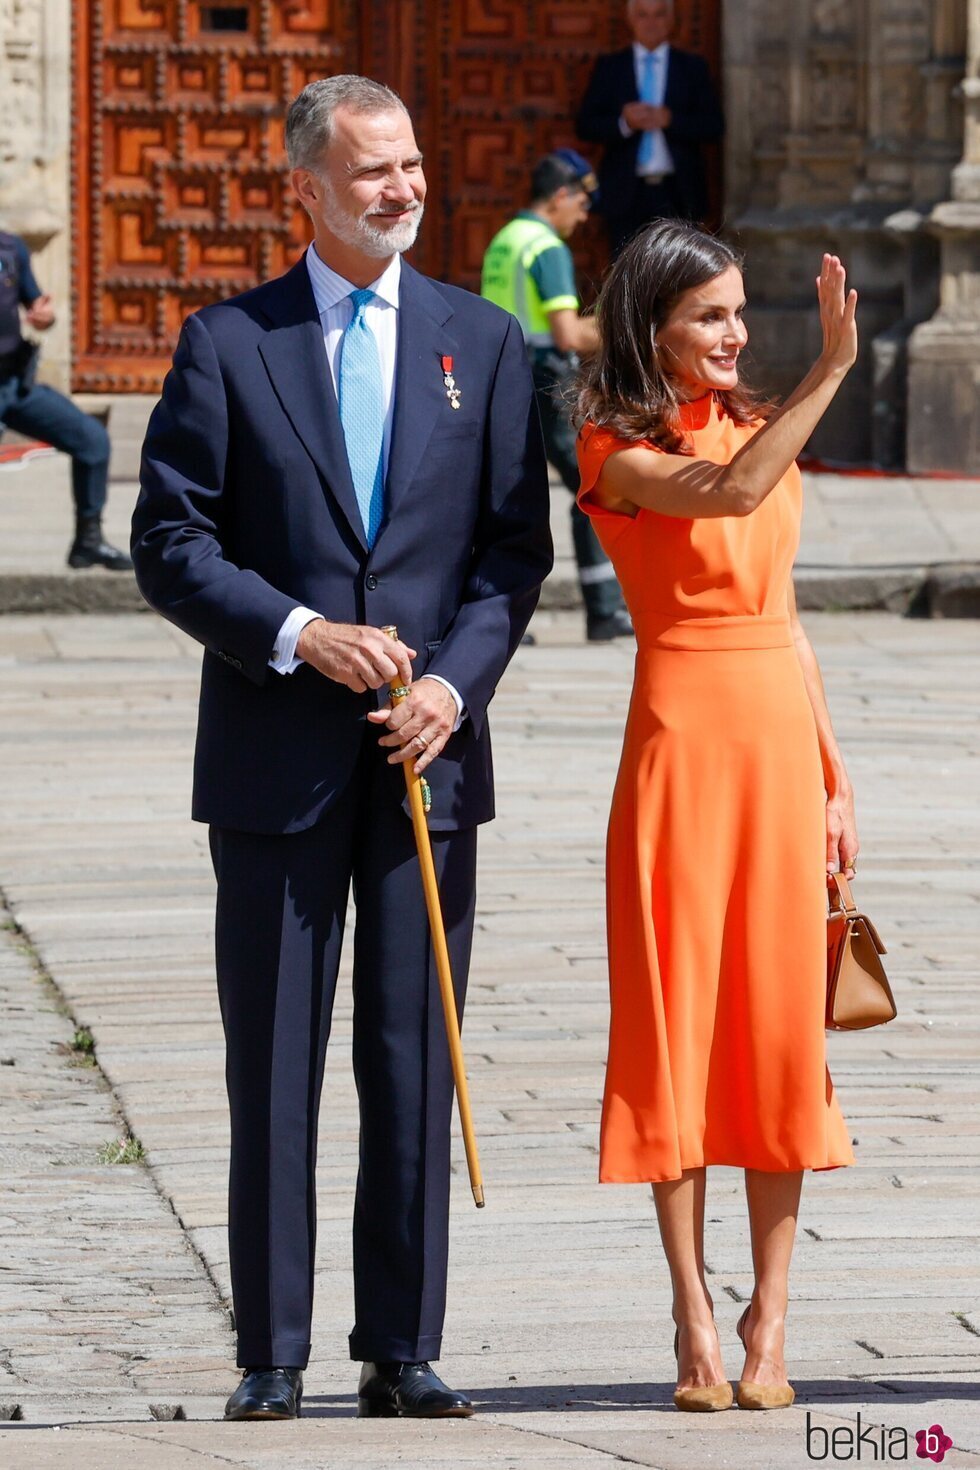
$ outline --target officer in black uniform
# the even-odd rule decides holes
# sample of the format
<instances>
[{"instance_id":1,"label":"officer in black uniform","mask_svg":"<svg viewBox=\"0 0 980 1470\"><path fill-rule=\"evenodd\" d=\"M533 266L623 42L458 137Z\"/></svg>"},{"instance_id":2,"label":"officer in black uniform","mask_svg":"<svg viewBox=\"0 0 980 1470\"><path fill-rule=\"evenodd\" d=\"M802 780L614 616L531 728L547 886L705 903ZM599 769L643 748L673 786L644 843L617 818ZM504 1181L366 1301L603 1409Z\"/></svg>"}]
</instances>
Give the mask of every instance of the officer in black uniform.
<instances>
[{"instance_id":1,"label":"officer in black uniform","mask_svg":"<svg viewBox=\"0 0 980 1470\"><path fill-rule=\"evenodd\" d=\"M22 335L21 309L34 330L46 331L56 320L51 297L41 293L32 272L28 248L20 237L0 230L0 432L5 425L25 435L33 436L72 456L72 490L77 514L75 536L68 554L68 565L76 569L99 565L115 571L133 568L128 555L104 541L101 520L106 499L110 450L109 437L101 423L75 406L70 399L48 386L34 383L38 349Z\"/></svg>"}]
</instances>

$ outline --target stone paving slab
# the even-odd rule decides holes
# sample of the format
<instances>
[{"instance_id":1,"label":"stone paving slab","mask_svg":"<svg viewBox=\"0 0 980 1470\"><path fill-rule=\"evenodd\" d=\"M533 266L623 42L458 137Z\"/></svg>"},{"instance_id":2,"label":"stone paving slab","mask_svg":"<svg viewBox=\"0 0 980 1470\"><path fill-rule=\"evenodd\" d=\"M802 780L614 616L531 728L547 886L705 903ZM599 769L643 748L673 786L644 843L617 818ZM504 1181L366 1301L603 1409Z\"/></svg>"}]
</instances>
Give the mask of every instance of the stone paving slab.
<instances>
[{"instance_id":1,"label":"stone paving slab","mask_svg":"<svg viewBox=\"0 0 980 1470\"><path fill-rule=\"evenodd\" d=\"M870 1460L870 1445L883 1446L881 1401L842 1396L832 1407L809 1410L810 1457L807 1452L807 1422L793 1413L774 1415L729 1414L699 1416L695 1424L680 1424L672 1407L652 1407L641 1394L624 1393L619 1385L597 1386L591 1392L572 1388L560 1402L522 1402L516 1394L506 1410L461 1424L411 1425L412 1449L406 1454L406 1424L357 1422L355 1435L345 1428L352 1402L323 1395L312 1397L305 1418L288 1425L78 1425L33 1433L24 1425L0 1431L0 1453L7 1470L121 1470L190 1470L230 1464L256 1470L319 1470L341 1464L363 1470L389 1470L393 1466L569 1466L576 1470L598 1470L612 1464L632 1464L664 1470L730 1470L781 1470L812 1464L835 1431L842 1437L835 1444L855 1457L853 1439L858 1421L866 1436L863 1459ZM929 1400L927 1412L889 1400L885 1427L888 1447L902 1448L901 1430L911 1447L905 1463L926 1463L915 1460L915 1431L935 1423L952 1424L963 1401L955 1394L944 1401ZM980 1453L954 1446L942 1463L952 1467L980 1465Z\"/></svg>"},{"instance_id":2,"label":"stone paving slab","mask_svg":"<svg viewBox=\"0 0 980 1470\"><path fill-rule=\"evenodd\" d=\"M831 1429L868 1421L913 1430L940 1421L957 1445L945 1464L980 1463L980 1269L975 1252L980 1025L976 834L980 631L973 622L930 624L871 614L810 619L859 799L864 855L859 893L889 942L901 1017L883 1030L830 1039L831 1068L856 1145L858 1167L806 1177L787 1356L799 1399L787 1415L678 1416L672 1407L668 1284L648 1191L594 1184L606 1014L601 848L632 666L630 647L582 647L575 615L538 615L539 647L521 651L493 709L500 817L482 836L478 930L465 1037L489 1207L473 1210L458 1145L445 1373L473 1390L482 1414L468 1425L374 1425L352 1420L354 1372L345 1355L351 1308L349 1223L356 1156L356 1101L349 1075L349 969L342 973L322 1111L315 1358L306 1379L310 1418L293 1426L153 1425L147 1406L175 1383L190 1421L214 1418L233 1379L231 1364L181 1346L148 1355L133 1425L97 1424L98 1373L65 1376L66 1397L36 1402L32 1423L77 1421L59 1431L22 1424L0 1431L0 1465L76 1465L310 1465L539 1464L773 1467L806 1465L805 1420ZM155 618L5 618L0 625L0 800L0 873L14 909L78 1017L93 1028L100 1063L147 1150L151 1172L207 1266L199 1291L228 1304L222 1054L211 962L211 880L204 833L186 819L198 665L193 647ZM741 1174L716 1168L709 1179L707 1256L729 1373L738 1374L733 1327L750 1280ZM23 1326L27 1344L64 1332L53 1301Z\"/></svg>"},{"instance_id":3,"label":"stone paving slab","mask_svg":"<svg viewBox=\"0 0 980 1470\"><path fill-rule=\"evenodd\" d=\"M806 472L803 533L796 575L799 606L812 609L881 608L904 612L914 601L935 601L930 580L932 569L966 568L968 597L974 616L980 603L980 480L935 480ZM94 570L74 574L64 566L71 526L69 466L64 455L37 459L20 468L0 471L0 613L140 612L144 607L131 576ZM542 607L556 609L578 608L580 600L571 539L568 490L552 477L552 527L556 549L556 566L544 589ZM104 520L110 541L127 547L130 517L138 490L134 480L113 481Z\"/></svg>"},{"instance_id":4,"label":"stone paving slab","mask_svg":"<svg viewBox=\"0 0 980 1470\"><path fill-rule=\"evenodd\" d=\"M147 1413L146 1394L150 1389L162 1399L180 1398L196 1375L225 1371L230 1339L229 1324L205 1272L152 1176L143 1166L98 1165L99 1149L126 1134L126 1123L98 1067L86 1052L73 1046L77 1030L7 916L0 931L0 1273L0 1401L5 1419L16 1411L27 1421L61 1411L68 1417L129 1419ZM164 1354L174 1359L169 1366L157 1366Z\"/></svg>"}]
</instances>

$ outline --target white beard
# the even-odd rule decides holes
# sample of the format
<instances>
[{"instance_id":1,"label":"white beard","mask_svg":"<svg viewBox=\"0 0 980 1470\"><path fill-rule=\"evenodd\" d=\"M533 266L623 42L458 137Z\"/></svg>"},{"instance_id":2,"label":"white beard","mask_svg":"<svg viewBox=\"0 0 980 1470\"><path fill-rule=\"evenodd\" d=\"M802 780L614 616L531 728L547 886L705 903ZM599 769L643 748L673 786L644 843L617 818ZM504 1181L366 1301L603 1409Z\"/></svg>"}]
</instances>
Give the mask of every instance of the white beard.
<instances>
[{"instance_id":1,"label":"white beard","mask_svg":"<svg viewBox=\"0 0 980 1470\"><path fill-rule=\"evenodd\" d=\"M384 229L373 222L382 211L374 211L355 219L344 211L329 179L321 177L320 181L324 190L325 211L323 221L327 228L345 244L361 251L369 257L384 259L395 253L404 253L415 244L425 207L417 201L411 206L413 211L409 217L398 225Z\"/></svg>"}]
</instances>

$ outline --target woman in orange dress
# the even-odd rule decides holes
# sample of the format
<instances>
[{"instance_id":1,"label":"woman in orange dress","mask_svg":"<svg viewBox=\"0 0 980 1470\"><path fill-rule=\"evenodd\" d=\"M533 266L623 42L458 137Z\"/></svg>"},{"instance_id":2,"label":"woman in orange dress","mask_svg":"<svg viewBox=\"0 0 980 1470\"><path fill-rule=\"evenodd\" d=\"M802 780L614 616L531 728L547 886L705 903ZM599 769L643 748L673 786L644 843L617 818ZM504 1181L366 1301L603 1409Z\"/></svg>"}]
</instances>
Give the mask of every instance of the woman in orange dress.
<instances>
[{"instance_id":1,"label":"woman in orange dress","mask_svg":"<svg viewBox=\"0 0 980 1470\"><path fill-rule=\"evenodd\" d=\"M637 633L635 678L608 834L607 897L611 1022L601 1138L601 1181L651 1182L672 1279L680 1409L720 1409L732 1405L702 1261L706 1165L744 1167L755 1279L752 1299L737 1327L746 1351L737 1397L742 1407L775 1408L793 1402L783 1357L788 1278L803 1172L852 1164L855 1159L825 1061L826 870L853 872L858 847L850 786L832 729L816 659L797 616L790 574L799 538L803 483L795 461L856 357L855 300L838 257L825 255L817 285L824 347L813 368L781 407L761 406L739 380L739 355L747 340L740 259L728 245L686 224L662 220L639 232L612 267L597 305L601 347L583 371L579 397L581 502L618 574Z\"/></svg>"}]
</instances>

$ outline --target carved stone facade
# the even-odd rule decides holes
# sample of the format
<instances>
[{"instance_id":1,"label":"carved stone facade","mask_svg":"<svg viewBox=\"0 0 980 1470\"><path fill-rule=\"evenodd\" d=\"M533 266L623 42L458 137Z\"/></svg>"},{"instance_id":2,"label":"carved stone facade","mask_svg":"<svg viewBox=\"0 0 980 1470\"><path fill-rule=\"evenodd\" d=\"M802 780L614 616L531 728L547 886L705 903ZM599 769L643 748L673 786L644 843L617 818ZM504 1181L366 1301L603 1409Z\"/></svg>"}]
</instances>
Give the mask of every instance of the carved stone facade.
<instances>
[{"instance_id":1,"label":"carved stone facade","mask_svg":"<svg viewBox=\"0 0 980 1470\"><path fill-rule=\"evenodd\" d=\"M60 307L59 321L46 338L45 377L65 387L69 378L69 324L70 278L68 243L70 232L69 168L70 141L70 0L0 0L0 225L23 235L36 253L35 262L44 289L55 295Z\"/></svg>"},{"instance_id":2,"label":"carved stone facade","mask_svg":"<svg viewBox=\"0 0 980 1470\"><path fill-rule=\"evenodd\" d=\"M489 232L502 179L513 194L517 160L572 138L567 114L587 69L588 53L622 41L622 0L464 0L399 0L218 0L0 0L0 221L28 236L42 284L59 298L61 321L46 343L44 376L67 387L70 355L76 386L100 380L89 350L132 357L140 334L152 327L149 375L114 366L123 389L147 388L172 329L170 299L141 281L148 267L141 230L126 232L126 214L155 209L164 253L155 267L173 283L172 300L194 297L195 280L181 276L181 261L201 239L210 253L207 274L233 290L242 266L221 233L233 231L247 265L251 243L275 266L282 225L269 218L271 155L249 174L247 154L190 147L209 114L204 93L263 127L302 70L303 48L331 54L325 70L361 65L401 87L416 114L445 211L428 228L421 266L471 282L480 251L481 209ZM721 5L721 66L729 125L724 164L724 223L746 249L753 354L773 391L791 388L819 349L813 281L823 248L841 253L861 294L862 358L813 442L814 451L829 458L902 464L907 436L912 464L925 469L939 440L956 467L978 467L980 436L971 427L968 445L948 432L949 404L966 395L962 417L972 423L980 363L980 0L729 0ZM116 241L110 321L79 288L78 263L103 229ZM689 0L678 7L687 42L711 53L717 46L717 0ZM180 133L169 172L139 131L143 123ZM149 159L148 172L129 178L117 137L134 137ZM206 27L226 32L241 21L242 37L228 39L228 60L214 61ZM78 58L93 36L104 52L87 89ZM86 169L97 156L106 178L105 209ZM69 154L73 125L76 155L73 245ZM171 117L159 102L170 85L180 93ZM970 64L967 60L967 7L975 12ZM74 269L75 351L68 347ZM156 55L150 42L169 27L173 35ZM74 24L76 92L70 105ZM593 265L594 231L582 262ZM180 197L165 194L172 175ZM942 367L952 355L964 368Z\"/></svg>"},{"instance_id":3,"label":"carved stone facade","mask_svg":"<svg viewBox=\"0 0 980 1470\"><path fill-rule=\"evenodd\" d=\"M831 458L899 465L905 458L908 340L915 326L933 314L938 301L938 247L931 218L934 206L949 195L950 175L962 152L963 120L959 94L966 48L966 0L799 0L790 7L777 0L727 6L723 43L729 124L727 147L727 221L747 251L753 353L770 374L767 386L783 392L795 384L819 348L819 324L814 302L814 280L824 248L841 254L860 293L862 358L812 441L813 452Z\"/></svg>"},{"instance_id":4,"label":"carved stone facade","mask_svg":"<svg viewBox=\"0 0 980 1470\"><path fill-rule=\"evenodd\" d=\"M980 474L980 430L977 407L980 390L980 0L968 0L967 67L961 90L965 105L964 154L952 174L951 197L934 208L927 224L940 243L940 305L934 316L916 328L909 345L909 410L908 465L912 471L943 470Z\"/></svg>"}]
</instances>

